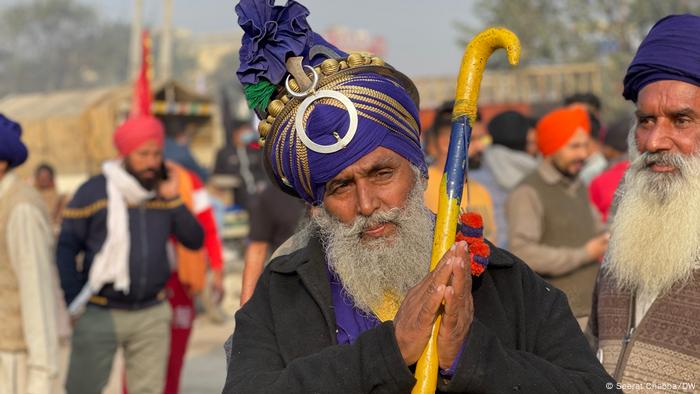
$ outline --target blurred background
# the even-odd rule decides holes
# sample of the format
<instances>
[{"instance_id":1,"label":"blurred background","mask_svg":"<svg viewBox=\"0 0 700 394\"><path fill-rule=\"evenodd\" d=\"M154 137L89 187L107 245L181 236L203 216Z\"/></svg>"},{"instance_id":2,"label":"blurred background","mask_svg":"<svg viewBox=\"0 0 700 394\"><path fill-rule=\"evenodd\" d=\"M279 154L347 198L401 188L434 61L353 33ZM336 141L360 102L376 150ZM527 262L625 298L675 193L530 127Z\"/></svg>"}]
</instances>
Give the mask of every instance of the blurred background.
<instances>
[{"instance_id":1,"label":"blurred background","mask_svg":"<svg viewBox=\"0 0 700 394\"><path fill-rule=\"evenodd\" d=\"M127 114L131 97L130 83L140 67L140 31L150 30L155 113L164 116L188 116L198 128L191 148L203 166L213 167L216 150L225 144L228 138L220 120L223 111L240 120L249 117L235 74L241 32L236 23L235 1L217 0L119 0L0 0L0 110L23 123L32 155L27 171L41 160L56 164L60 187L70 189L97 170L100 162L113 154L110 136L115 124ZM503 25L517 33L524 48L520 67L510 70L502 51L492 58L483 82L480 102L485 120L506 107L513 107L535 118L573 92L591 92L602 98L604 111L600 114L604 122L628 109L620 97L622 75L634 51L648 29L661 16L672 13L700 11L700 3L690 0L647 1L639 0L529 0L445 0L428 3L416 0L352 1L341 2L310 0L303 2L311 11L310 24L341 49L367 51L380 55L415 80L421 94L424 126L431 122L431 111L454 93L455 79L465 42L484 26ZM221 108L222 94L227 94L227 108Z\"/></svg>"},{"instance_id":2,"label":"blurred background","mask_svg":"<svg viewBox=\"0 0 700 394\"><path fill-rule=\"evenodd\" d=\"M239 303L243 251L248 235L248 218L244 202L235 192L259 173L228 169L216 155L241 143L250 145L255 127L235 75L242 32L236 22L233 0L0 0L0 112L22 123L30 161L19 169L20 175L29 178L39 163L48 163L55 168L58 191L69 196L86 178L99 172L101 162L116 156L111 137L116 126L129 114L134 82L141 65L143 31L150 33L152 111L165 122L167 135L178 138L186 130L188 148L205 172L211 194L220 204L219 224L225 247L227 296L219 314L204 314L197 320L184 371L182 393L219 392L226 377L222 344L232 330L232 317ZM602 99L600 118L604 124L632 110L621 98L622 76L637 47L653 23L669 13L700 13L700 2L692 0L433 0L358 0L348 1L306 0L301 2L311 11L310 25L335 45L347 51L365 51L377 54L414 79L421 95L421 120L424 128L431 126L436 108L454 95L455 80L466 41L486 26L501 25L513 30L520 38L523 49L520 66L511 69L501 51L491 58L483 80L479 104L483 123L504 110L513 109L535 119L561 103L565 98L577 93L593 93ZM241 124L250 126L243 136L236 133Z\"/></svg>"}]
</instances>

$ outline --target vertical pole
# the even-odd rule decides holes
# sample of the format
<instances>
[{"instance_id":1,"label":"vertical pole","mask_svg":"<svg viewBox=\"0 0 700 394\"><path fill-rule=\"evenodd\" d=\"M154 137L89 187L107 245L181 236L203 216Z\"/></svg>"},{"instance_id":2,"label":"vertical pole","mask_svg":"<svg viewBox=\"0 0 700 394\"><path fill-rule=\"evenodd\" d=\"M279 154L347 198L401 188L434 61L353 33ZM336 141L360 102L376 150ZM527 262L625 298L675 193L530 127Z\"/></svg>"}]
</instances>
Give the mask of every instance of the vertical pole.
<instances>
[{"instance_id":1,"label":"vertical pole","mask_svg":"<svg viewBox=\"0 0 700 394\"><path fill-rule=\"evenodd\" d=\"M161 36L159 60L158 79L162 81L169 80L172 76L172 54L173 40L172 19L173 5L172 0L163 0L163 23Z\"/></svg>"},{"instance_id":2,"label":"vertical pole","mask_svg":"<svg viewBox=\"0 0 700 394\"><path fill-rule=\"evenodd\" d=\"M140 68L141 60L142 18L143 0L134 0L133 4L132 25L130 41L130 66L129 79L134 80L137 76Z\"/></svg>"}]
</instances>

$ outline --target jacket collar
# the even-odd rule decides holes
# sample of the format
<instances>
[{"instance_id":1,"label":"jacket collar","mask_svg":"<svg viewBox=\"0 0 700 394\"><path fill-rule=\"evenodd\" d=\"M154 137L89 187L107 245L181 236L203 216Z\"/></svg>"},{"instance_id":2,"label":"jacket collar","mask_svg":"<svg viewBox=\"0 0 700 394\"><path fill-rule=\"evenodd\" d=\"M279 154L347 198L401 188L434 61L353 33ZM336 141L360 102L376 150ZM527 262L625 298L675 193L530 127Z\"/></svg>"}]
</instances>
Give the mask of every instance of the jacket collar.
<instances>
[{"instance_id":1,"label":"jacket collar","mask_svg":"<svg viewBox=\"0 0 700 394\"><path fill-rule=\"evenodd\" d=\"M491 241L485 240L490 249L489 264L487 268L486 273L488 273L488 269L492 267L498 267L505 268L514 266L515 261L511 255L505 252L490 242Z\"/></svg>"},{"instance_id":2,"label":"jacket collar","mask_svg":"<svg viewBox=\"0 0 700 394\"><path fill-rule=\"evenodd\" d=\"M336 321L334 311L329 279L327 274L325 257L323 253L323 248L320 241L315 237L311 237L306 247L292 253L288 259L282 259L283 263L271 265L270 270L281 274L292 274L296 272L305 287L322 312L325 321L333 344L337 344L336 329Z\"/></svg>"},{"instance_id":3,"label":"jacket collar","mask_svg":"<svg viewBox=\"0 0 700 394\"><path fill-rule=\"evenodd\" d=\"M537 169L540 176L545 183L551 185L559 185L568 191L575 192L580 187L584 185L578 176L573 180L565 176L558 170L555 167L550 160L544 159L540 164Z\"/></svg>"}]
</instances>

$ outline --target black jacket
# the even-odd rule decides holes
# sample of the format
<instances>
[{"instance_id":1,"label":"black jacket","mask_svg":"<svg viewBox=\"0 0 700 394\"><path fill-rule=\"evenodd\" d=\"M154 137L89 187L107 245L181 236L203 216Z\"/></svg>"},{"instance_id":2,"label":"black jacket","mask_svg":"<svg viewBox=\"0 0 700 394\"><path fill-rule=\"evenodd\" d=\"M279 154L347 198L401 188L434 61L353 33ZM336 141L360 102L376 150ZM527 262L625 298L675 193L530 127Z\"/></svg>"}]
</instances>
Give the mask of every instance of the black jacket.
<instances>
[{"instance_id":1,"label":"black jacket","mask_svg":"<svg viewBox=\"0 0 700 394\"><path fill-rule=\"evenodd\" d=\"M409 393L416 380L405 364L395 339L392 322L386 322L363 333L353 345L337 345L335 322L329 284L319 241L312 239L308 246L291 254L274 259L262 275L252 298L236 314L236 327L230 342L228 372L224 393L286 392L299 393ZM541 279L514 255L490 245L492 249L491 261L487 271L473 282L475 314L455 375L450 381L439 380L438 392L502 393L515 391L530 393L610 393L605 384L613 385L613 381L594 356L569 308L564 294Z\"/></svg>"},{"instance_id":2,"label":"black jacket","mask_svg":"<svg viewBox=\"0 0 700 394\"><path fill-rule=\"evenodd\" d=\"M130 289L128 294L113 289L112 284L105 285L98 294L109 301L129 307L151 302L165 286L171 270L166 251L166 245L170 236L174 235L177 240L190 249L202 248L204 235L201 227L196 219L179 199L172 201L154 199L135 207L129 207L130 255L129 259ZM86 283L92 262L95 256L101 249L107 234L107 208L106 179L102 174L90 179L80 187L64 212L64 218L57 246L57 262L62 286L67 304L75 298ZM83 252L81 270L76 258Z\"/></svg>"}]
</instances>

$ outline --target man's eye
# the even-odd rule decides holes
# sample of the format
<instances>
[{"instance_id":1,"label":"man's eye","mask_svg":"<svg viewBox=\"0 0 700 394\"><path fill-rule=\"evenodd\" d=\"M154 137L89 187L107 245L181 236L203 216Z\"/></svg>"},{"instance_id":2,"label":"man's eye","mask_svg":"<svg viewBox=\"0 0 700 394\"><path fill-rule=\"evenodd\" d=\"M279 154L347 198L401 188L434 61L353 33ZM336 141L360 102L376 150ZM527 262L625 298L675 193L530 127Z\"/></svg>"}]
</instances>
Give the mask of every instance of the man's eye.
<instances>
[{"instance_id":1,"label":"man's eye","mask_svg":"<svg viewBox=\"0 0 700 394\"><path fill-rule=\"evenodd\" d=\"M678 126L685 126L689 125L692 121L690 118L686 117L680 117L675 119L675 124Z\"/></svg>"},{"instance_id":2,"label":"man's eye","mask_svg":"<svg viewBox=\"0 0 700 394\"><path fill-rule=\"evenodd\" d=\"M392 176L393 174L393 170L381 170L376 173L376 176L381 179L384 179Z\"/></svg>"},{"instance_id":3,"label":"man's eye","mask_svg":"<svg viewBox=\"0 0 700 394\"><path fill-rule=\"evenodd\" d=\"M638 119L638 123L641 125L647 125L652 123L652 118L650 117L642 117Z\"/></svg>"},{"instance_id":4,"label":"man's eye","mask_svg":"<svg viewBox=\"0 0 700 394\"><path fill-rule=\"evenodd\" d=\"M340 184L336 184L333 188L332 186L331 193L333 194L340 193L347 189L348 185L348 183L344 183Z\"/></svg>"}]
</instances>

